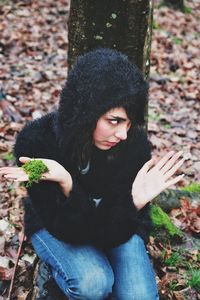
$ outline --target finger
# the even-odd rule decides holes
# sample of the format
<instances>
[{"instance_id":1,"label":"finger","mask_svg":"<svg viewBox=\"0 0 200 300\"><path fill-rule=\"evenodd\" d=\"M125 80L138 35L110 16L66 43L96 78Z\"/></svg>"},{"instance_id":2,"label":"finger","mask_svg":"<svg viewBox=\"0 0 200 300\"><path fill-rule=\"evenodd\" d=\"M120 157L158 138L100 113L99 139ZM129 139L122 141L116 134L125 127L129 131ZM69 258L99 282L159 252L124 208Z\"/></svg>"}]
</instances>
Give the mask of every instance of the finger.
<instances>
[{"instance_id":1,"label":"finger","mask_svg":"<svg viewBox=\"0 0 200 300\"><path fill-rule=\"evenodd\" d=\"M176 171L180 168L183 163L184 163L185 159L182 159L174 165L171 169L164 174L164 176L165 180L169 178L174 175Z\"/></svg>"},{"instance_id":2,"label":"finger","mask_svg":"<svg viewBox=\"0 0 200 300\"><path fill-rule=\"evenodd\" d=\"M15 170L19 168L17 166L16 168L14 167L3 167L1 168L0 169L0 173L4 173L10 171L8 170L13 170L14 169Z\"/></svg>"},{"instance_id":3,"label":"finger","mask_svg":"<svg viewBox=\"0 0 200 300\"><path fill-rule=\"evenodd\" d=\"M17 167L6 167L8 168L3 168L0 170L0 174L4 174L13 173L23 172L22 169L23 168Z\"/></svg>"},{"instance_id":4,"label":"finger","mask_svg":"<svg viewBox=\"0 0 200 300\"><path fill-rule=\"evenodd\" d=\"M19 161L23 163L29 162L31 159L32 158L26 157L19 157Z\"/></svg>"},{"instance_id":5,"label":"finger","mask_svg":"<svg viewBox=\"0 0 200 300\"><path fill-rule=\"evenodd\" d=\"M22 174L8 174L4 175L5 178L10 179L17 179L24 178L28 179L28 177L26 174L25 176L23 172Z\"/></svg>"},{"instance_id":6,"label":"finger","mask_svg":"<svg viewBox=\"0 0 200 300\"><path fill-rule=\"evenodd\" d=\"M173 156L174 152L175 151L171 151L168 153L160 160L159 161L155 166L157 169L161 169L169 159Z\"/></svg>"},{"instance_id":7,"label":"finger","mask_svg":"<svg viewBox=\"0 0 200 300\"><path fill-rule=\"evenodd\" d=\"M14 174L7 174L3 176L4 178L9 179L16 179L17 176Z\"/></svg>"},{"instance_id":8,"label":"finger","mask_svg":"<svg viewBox=\"0 0 200 300\"><path fill-rule=\"evenodd\" d=\"M12 172L8 171L10 172L5 172L1 174L0 175L1 177L10 178L8 177L13 177L26 176L26 173L22 170L20 170L16 172Z\"/></svg>"},{"instance_id":9,"label":"finger","mask_svg":"<svg viewBox=\"0 0 200 300\"><path fill-rule=\"evenodd\" d=\"M182 174L166 182L166 188L170 187L170 186L175 184L182 180L185 174Z\"/></svg>"},{"instance_id":10,"label":"finger","mask_svg":"<svg viewBox=\"0 0 200 300\"><path fill-rule=\"evenodd\" d=\"M29 178L24 176L24 177L19 178L14 180L16 182L22 182L29 181Z\"/></svg>"},{"instance_id":11,"label":"finger","mask_svg":"<svg viewBox=\"0 0 200 300\"><path fill-rule=\"evenodd\" d=\"M151 159L144 164L142 168L141 168L139 172L144 172L144 173L148 172L148 171L155 163L155 159L153 158Z\"/></svg>"},{"instance_id":12,"label":"finger","mask_svg":"<svg viewBox=\"0 0 200 300\"><path fill-rule=\"evenodd\" d=\"M165 164L160 170L161 170L164 175L168 170L170 170L172 168L175 163L180 157L182 155L182 151L175 153Z\"/></svg>"}]
</instances>

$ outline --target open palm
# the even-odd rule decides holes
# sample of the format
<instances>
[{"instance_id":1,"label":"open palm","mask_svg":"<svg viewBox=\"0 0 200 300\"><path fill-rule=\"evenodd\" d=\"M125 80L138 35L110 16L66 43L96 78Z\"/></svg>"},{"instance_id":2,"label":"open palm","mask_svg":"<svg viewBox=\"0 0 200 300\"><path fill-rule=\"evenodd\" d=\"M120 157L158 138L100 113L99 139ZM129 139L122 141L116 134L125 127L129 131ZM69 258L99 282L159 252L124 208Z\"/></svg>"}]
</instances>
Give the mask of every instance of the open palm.
<instances>
[{"instance_id":1,"label":"open palm","mask_svg":"<svg viewBox=\"0 0 200 300\"><path fill-rule=\"evenodd\" d=\"M53 181L57 182L61 184L65 182L69 176L71 177L68 171L60 164L57 161L49 159L44 159L42 158L43 163L47 166L49 171L45 173L42 174L41 180L46 180ZM0 176L3 175L6 179L11 179L18 182L28 181L29 177L23 169L24 168L18 167L2 167L4 168L0 168ZM33 159L27 157L20 157L20 162L25 163ZM38 161L39 158L34 159Z\"/></svg>"},{"instance_id":2,"label":"open palm","mask_svg":"<svg viewBox=\"0 0 200 300\"><path fill-rule=\"evenodd\" d=\"M176 171L180 168L184 161L184 159L179 160L180 156L182 155L182 151L175 153L171 151L162 158L159 162L155 164L154 158L145 163L138 173L133 183L132 188L132 194L134 203L137 208L140 209L157 196L163 191L171 185L175 184L183 178L184 174L172 178Z\"/></svg>"}]
</instances>

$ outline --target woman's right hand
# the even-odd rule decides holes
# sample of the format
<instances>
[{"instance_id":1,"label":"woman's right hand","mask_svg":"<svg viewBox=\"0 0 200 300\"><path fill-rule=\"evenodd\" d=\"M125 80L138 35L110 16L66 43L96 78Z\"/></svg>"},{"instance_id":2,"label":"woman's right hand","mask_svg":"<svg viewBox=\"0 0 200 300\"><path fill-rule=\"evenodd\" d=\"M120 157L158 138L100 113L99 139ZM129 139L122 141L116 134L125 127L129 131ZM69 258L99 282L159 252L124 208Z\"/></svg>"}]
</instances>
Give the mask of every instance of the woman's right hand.
<instances>
[{"instance_id":1,"label":"woman's right hand","mask_svg":"<svg viewBox=\"0 0 200 300\"><path fill-rule=\"evenodd\" d=\"M31 160L42 160L43 162L47 167L49 171L42 174L41 180L45 180L57 182L60 184L63 189L65 189L65 193L67 196L67 189L69 193L70 192L72 188L72 179L70 173L60 164L57 161L49 159L37 158L31 159L33 158L25 157L20 157L19 160L23 164ZM3 176L8 179L15 180L13 181L20 182L25 182L29 180L29 177L27 173L20 167L3 167L1 168L0 169L0 177Z\"/></svg>"}]
</instances>

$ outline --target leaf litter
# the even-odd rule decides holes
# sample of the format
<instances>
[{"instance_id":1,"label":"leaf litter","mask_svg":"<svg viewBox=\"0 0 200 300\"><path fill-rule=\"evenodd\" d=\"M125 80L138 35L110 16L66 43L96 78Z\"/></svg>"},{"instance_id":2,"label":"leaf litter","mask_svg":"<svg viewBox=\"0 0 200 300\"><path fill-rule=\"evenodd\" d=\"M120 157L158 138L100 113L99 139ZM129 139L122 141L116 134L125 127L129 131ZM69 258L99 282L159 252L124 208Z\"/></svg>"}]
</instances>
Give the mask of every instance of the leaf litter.
<instances>
[{"instance_id":1,"label":"leaf litter","mask_svg":"<svg viewBox=\"0 0 200 300\"><path fill-rule=\"evenodd\" d=\"M69 13L69 4L67 0L28 1L7 1L0 3L0 32L1 36L0 51L0 83L4 90L13 112L19 112L22 121L16 122L6 122L0 110L0 166L10 166L15 165L12 151L16 136L25 122L41 116L57 107L60 93L67 74L67 51L68 47L67 30L67 20ZM179 187L184 186L192 182L200 182L200 125L199 120L200 102L199 79L199 26L198 18L200 13L198 1L193 0L184 2L191 9L191 13L186 14L163 6L159 8L155 0L154 18L155 26L153 34L151 61L149 112L149 120L148 131L154 154L159 157L169 150L183 150L186 161L181 171L186 174ZM153 261L156 272L161 299L199 299L195 288L187 285L192 276L187 273L200 267L199 246L196 237L199 233L199 207L198 203L189 202L187 197L181 200L181 207L171 211L169 215L175 225L184 232L184 240L179 246L167 237L165 243L158 237L151 237L148 249ZM23 200L26 195L25 187L3 180L0 183L0 289L1 299L7 299L13 274L13 287L10 291L12 299L30 299L33 283L33 273L36 261L36 257L29 241L22 241L23 231ZM162 239L167 233L161 233Z\"/></svg>"}]
</instances>

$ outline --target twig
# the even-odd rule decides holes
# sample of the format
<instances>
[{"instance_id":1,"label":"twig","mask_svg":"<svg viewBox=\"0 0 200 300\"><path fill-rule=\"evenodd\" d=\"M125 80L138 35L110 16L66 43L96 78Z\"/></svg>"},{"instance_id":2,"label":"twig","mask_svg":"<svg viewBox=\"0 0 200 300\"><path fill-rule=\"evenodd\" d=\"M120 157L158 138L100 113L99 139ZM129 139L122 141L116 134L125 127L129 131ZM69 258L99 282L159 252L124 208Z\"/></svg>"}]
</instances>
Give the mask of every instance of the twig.
<instances>
[{"instance_id":1,"label":"twig","mask_svg":"<svg viewBox=\"0 0 200 300\"><path fill-rule=\"evenodd\" d=\"M15 275L19 259L21 252L22 247L25 236L26 235L22 232L20 232L19 235L19 242L20 244L18 250L17 257L14 268L12 276L10 285L9 292L7 300L11 300L11 295L13 287Z\"/></svg>"}]
</instances>

